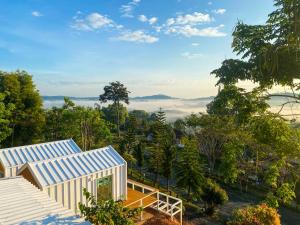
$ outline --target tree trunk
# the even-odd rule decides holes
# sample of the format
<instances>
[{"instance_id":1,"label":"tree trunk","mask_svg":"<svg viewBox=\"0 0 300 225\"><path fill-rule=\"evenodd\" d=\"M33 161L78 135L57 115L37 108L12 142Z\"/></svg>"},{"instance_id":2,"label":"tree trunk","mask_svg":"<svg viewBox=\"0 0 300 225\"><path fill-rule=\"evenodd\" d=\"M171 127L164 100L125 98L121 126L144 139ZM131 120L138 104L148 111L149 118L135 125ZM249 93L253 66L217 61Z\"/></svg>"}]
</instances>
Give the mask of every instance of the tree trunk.
<instances>
[{"instance_id":1,"label":"tree trunk","mask_svg":"<svg viewBox=\"0 0 300 225\"><path fill-rule=\"evenodd\" d=\"M120 118L119 105L119 101L117 101L117 127L118 137L120 137Z\"/></svg>"}]
</instances>

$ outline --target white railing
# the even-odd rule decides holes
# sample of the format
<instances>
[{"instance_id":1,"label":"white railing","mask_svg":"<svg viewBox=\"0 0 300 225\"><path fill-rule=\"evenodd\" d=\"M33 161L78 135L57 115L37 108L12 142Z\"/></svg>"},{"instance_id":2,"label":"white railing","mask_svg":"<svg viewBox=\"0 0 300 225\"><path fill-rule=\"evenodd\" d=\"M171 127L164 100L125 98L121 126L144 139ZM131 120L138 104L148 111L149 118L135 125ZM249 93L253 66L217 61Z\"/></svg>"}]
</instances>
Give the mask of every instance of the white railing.
<instances>
[{"instance_id":1,"label":"white railing","mask_svg":"<svg viewBox=\"0 0 300 225\"><path fill-rule=\"evenodd\" d=\"M135 191L137 186L140 190L137 190L147 195L143 197L125 206L128 206L126 207L139 203L140 206L143 206L143 208L150 207L159 211L160 212L170 216L172 220L176 215L180 214L179 219L181 225L182 223L182 200L178 198L159 192L159 190L143 184L136 182L132 180L127 180L128 185ZM156 197L156 200L152 202L148 205L144 205L143 202L144 200L152 195Z\"/></svg>"}]
</instances>

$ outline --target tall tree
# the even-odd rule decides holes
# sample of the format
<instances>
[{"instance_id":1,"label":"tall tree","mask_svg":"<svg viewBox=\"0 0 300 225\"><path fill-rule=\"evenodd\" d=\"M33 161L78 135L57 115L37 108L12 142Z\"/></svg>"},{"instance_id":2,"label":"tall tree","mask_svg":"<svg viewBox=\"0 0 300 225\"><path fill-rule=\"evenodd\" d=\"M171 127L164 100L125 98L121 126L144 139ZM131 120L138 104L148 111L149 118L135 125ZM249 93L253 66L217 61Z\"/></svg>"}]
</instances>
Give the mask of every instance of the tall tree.
<instances>
[{"instance_id":1,"label":"tall tree","mask_svg":"<svg viewBox=\"0 0 300 225\"><path fill-rule=\"evenodd\" d=\"M176 155L176 148L174 145L166 144L163 149L162 168L162 174L167 180L167 190L169 190L169 183L172 175L173 167Z\"/></svg>"},{"instance_id":2,"label":"tall tree","mask_svg":"<svg viewBox=\"0 0 300 225\"><path fill-rule=\"evenodd\" d=\"M7 106L10 104L13 104L15 108L12 113L9 126L12 130L11 135L6 139L5 144L8 146L22 145L27 144L31 144L39 141L43 139L42 134L45 123L45 118L42 106L42 101L41 97L32 80L32 76L25 71L5 72L0 72L0 92L6 93L3 103Z\"/></svg>"},{"instance_id":3,"label":"tall tree","mask_svg":"<svg viewBox=\"0 0 300 225\"><path fill-rule=\"evenodd\" d=\"M136 158L137 166L138 166L140 170L140 174L142 171L142 169L144 165L145 161L145 155L144 157L145 151L144 149L145 147L142 141L141 141L136 145L134 153L134 157Z\"/></svg>"},{"instance_id":4,"label":"tall tree","mask_svg":"<svg viewBox=\"0 0 300 225\"><path fill-rule=\"evenodd\" d=\"M119 111L121 102L126 102L124 103L129 104L129 99L128 94L130 93L125 86L118 81L114 82L111 82L110 85L104 87L104 93L98 97L101 103L105 103L108 101L113 101L113 103L116 107L117 113L116 120L117 124L117 128L118 136L120 136L120 113Z\"/></svg>"},{"instance_id":5,"label":"tall tree","mask_svg":"<svg viewBox=\"0 0 300 225\"><path fill-rule=\"evenodd\" d=\"M198 194L199 194L201 189L201 185L203 182L203 170L199 155L197 148L197 142L193 139L189 139L185 138L183 141L184 145L184 148L181 153L175 168L176 170L176 182L178 186L183 188L187 190L189 200L190 198L191 200L191 194L192 192Z\"/></svg>"}]
</instances>

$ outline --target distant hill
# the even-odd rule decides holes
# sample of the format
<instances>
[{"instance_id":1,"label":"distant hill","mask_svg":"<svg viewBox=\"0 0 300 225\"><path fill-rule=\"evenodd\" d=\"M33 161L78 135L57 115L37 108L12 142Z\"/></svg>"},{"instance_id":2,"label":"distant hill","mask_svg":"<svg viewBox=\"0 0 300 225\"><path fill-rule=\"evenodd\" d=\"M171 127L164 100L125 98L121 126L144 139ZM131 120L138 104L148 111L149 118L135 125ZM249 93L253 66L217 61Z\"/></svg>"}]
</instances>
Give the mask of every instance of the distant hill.
<instances>
[{"instance_id":1,"label":"distant hill","mask_svg":"<svg viewBox=\"0 0 300 225\"><path fill-rule=\"evenodd\" d=\"M145 96L141 96L133 97L130 99L137 100L162 100L175 99L179 99L177 98L161 94L156 94L158 95Z\"/></svg>"}]
</instances>

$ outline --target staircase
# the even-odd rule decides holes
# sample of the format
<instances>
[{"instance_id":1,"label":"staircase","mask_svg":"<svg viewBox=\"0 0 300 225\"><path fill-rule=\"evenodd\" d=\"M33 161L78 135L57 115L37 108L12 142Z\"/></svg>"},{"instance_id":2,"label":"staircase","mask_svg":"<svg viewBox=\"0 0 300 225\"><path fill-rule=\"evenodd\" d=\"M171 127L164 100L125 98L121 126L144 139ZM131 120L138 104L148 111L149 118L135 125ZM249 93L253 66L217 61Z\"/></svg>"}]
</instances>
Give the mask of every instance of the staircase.
<instances>
[{"instance_id":1,"label":"staircase","mask_svg":"<svg viewBox=\"0 0 300 225\"><path fill-rule=\"evenodd\" d=\"M22 177L16 177L12 178L8 178L0 179L0 225L20 224L24 225L43 224L90 224L77 216L71 211L65 208L61 205L55 201L50 199L47 194L41 191L26 180Z\"/></svg>"}]
</instances>

